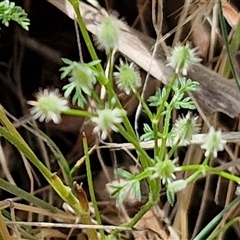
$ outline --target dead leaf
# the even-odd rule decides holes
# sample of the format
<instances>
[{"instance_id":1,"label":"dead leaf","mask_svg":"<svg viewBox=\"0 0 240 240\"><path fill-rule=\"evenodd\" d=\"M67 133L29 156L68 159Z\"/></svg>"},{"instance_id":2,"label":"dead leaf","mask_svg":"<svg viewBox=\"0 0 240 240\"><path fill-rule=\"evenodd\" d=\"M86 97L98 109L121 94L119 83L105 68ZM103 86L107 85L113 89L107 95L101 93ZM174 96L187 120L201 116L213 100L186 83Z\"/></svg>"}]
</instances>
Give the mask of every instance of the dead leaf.
<instances>
[{"instance_id":1,"label":"dead leaf","mask_svg":"<svg viewBox=\"0 0 240 240\"><path fill-rule=\"evenodd\" d=\"M166 240L168 239L168 235L164 229L163 226L162 227L158 218L156 218L156 217L152 210L147 211L144 215L139 221L136 225L137 228L144 228L148 233L148 234L152 235L152 238L150 239L154 239L153 237L155 236L156 238L156 234L154 234L154 232L161 236L161 239ZM136 240L146 240L146 239L143 233L141 232L135 232L134 235ZM147 230L148 228L149 230L148 232ZM153 232L150 231L151 229Z\"/></svg>"},{"instance_id":2,"label":"dead leaf","mask_svg":"<svg viewBox=\"0 0 240 240\"><path fill-rule=\"evenodd\" d=\"M231 117L237 116L240 112L240 94L236 84L231 83L225 78L211 70L201 65L197 65L194 70L189 72L188 77L199 82L200 84L199 90L194 95L203 111L207 114L211 114L215 112L222 112ZM157 54L152 61L152 54L151 49L155 42L155 40L137 31L132 28L120 23L122 30L122 32L119 43L119 51L128 58L133 61L143 69L150 72L152 76L166 84L174 72L165 65L166 57L164 52L160 45L159 45ZM96 34L99 23L102 18L100 11L82 2L80 4L81 13L85 21L87 29L92 33ZM64 0L47 0L62 11L68 16L73 19L75 14L70 4Z\"/></svg>"},{"instance_id":3,"label":"dead leaf","mask_svg":"<svg viewBox=\"0 0 240 240\"><path fill-rule=\"evenodd\" d=\"M239 13L235 7L230 3L226 1L223 1L222 4L223 14L227 21L231 27L236 27L239 21Z\"/></svg>"}]
</instances>

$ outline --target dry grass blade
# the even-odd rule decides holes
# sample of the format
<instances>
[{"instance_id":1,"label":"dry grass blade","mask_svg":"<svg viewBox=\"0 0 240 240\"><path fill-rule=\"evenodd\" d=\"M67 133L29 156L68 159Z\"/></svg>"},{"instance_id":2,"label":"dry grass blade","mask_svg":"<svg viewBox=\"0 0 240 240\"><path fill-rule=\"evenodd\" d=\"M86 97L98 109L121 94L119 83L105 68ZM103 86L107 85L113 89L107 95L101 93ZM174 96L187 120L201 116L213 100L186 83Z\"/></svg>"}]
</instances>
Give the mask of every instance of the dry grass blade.
<instances>
[{"instance_id":1,"label":"dry grass blade","mask_svg":"<svg viewBox=\"0 0 240 240\"><path fill-rule=\"evenodd\" d=\"M112 230L119 229L117 230L127 231L131 231L132 229L133 228L124 227L112 226L100 225L82 224L74 224L58 223L40 222L24 222L18 221L14 222L14 221L9 222L11 221L5 223L8 225L17 225L15 224L22 226L32 226L50 228L54 227L59 228L67 228L86 229L99 229Z\"/></svg>"},{"instance_id":2,"label":"dry grass blade","mask_svg":"<svg viewBox=\"0 0 240 240\"><path fill-rule=\"evenodd\" d=\"M2 215L2 213L0 213L0 238L3 239L8 240L12 240L11 236L9 234L6 224Z\"/></svg>"},{"instance_id":3,"label":"dry grass blade","mask_svg":"<svg viewBox=\"0 0 240 240\"><path fill-rule=\"evenodd\" d=\"M226 140L228 142L235 143L239 143L240 141L240 132L225 132L223 133L222 134L222 139ZM114 143L105 143L107 148L124 149L134 149L134 146L130 143L120 143L122 144ZM189 144L194 144L199 145L203 144L206 136L206 134L196 134L192 136L192 139ZM142 148L147 149L152 149L154 146L154 141L150 140L152 141L141 142L140 145ZM161 143L161 139L159 139L158 142L159 146Z\"/></svg>"}]
</instances>

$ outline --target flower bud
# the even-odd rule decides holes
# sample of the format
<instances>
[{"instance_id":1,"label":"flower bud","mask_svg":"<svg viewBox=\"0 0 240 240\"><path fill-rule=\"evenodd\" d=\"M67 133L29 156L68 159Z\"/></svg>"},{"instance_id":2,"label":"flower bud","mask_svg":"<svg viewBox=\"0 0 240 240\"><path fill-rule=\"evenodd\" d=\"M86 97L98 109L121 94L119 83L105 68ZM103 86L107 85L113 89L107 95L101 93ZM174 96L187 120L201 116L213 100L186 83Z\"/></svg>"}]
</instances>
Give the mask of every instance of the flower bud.
<instances>
[{"instance_id":1,"label":"flower bud","mask_svg":"<svg viewBox=\"0 0 240 240\"><path fill-rule=\"evenodd\" d=\"M96 42L97 44L99 49L104 49L108 55L111 51L118 48L118 44L120 36L120 27L118 22L116 18L112 15L108 16L107 16L100 25L97 32L96 37Z\"/></svg>"},{"instance_id":2,"label":"flower bud","mask_svg":"<svg viewBox=\"0 0 240 240\"><path fill-rule=\"evenodd\" d=\"M135 92L141 85L141 79L140 74L138 70L133 62L129 64L128 63L124 63L120 58L120 66L116 66L118 72L115 72L114 75L116 81L117 87L128 95L132 92L131 91Z\"/></svg>"},{"instance_id":3,"label":"flower bud","mask_svg":"<svg viewBox=\"0 0 240 240\"><path fill-rule=\"evenodd\" d=\"M195 65L201 61L202 60L198 57L196 52L197 48L193 48L193 49L190 48L190 44L187 42L185 46L183 46L179 44L175 46L172 52L171 56L167 57L167 62L168 60L167 66L169 66L173 68L176 74L188 75L187 74L188 70L194 65Z\"/></svg>"},{"instance_id":4,"label":"flower bud","mask_svg":"<svg viewBox=\"0 0 240 240\"><path fill-rule=\"evenodd\" d=\"M168 191L175 192L181 191L182 190L186 188L187 186L187 182L185 180L181 179L179 180L174 181L170 183L169 182L167 189L168 187Z\"/></svg>"}]
</instances>

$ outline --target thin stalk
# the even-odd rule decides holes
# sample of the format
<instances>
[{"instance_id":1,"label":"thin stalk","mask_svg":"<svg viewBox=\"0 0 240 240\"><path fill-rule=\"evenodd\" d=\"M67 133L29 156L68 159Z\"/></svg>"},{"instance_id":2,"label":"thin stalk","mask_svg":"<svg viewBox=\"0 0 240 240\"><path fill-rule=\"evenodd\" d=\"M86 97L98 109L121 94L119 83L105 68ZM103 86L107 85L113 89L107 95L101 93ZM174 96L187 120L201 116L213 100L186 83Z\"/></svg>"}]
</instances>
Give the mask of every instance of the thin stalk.
<instances>
[{"instance_id":1,"label":"thin stalk","mask_svg":"<svg viewBox=\"0 0 240 240\"><path fill-rule=\"evenodd\" d=\"M79 169L79 167L83 164L85 160L85 156L82 157L77 161L73 167L70 172L72 176L74 174L77 169ZM96 149L96 145L95 145L89 150L88 155L89 155Z\"/></svg>"},{"instance_id":2,"label":"thin stalk","mask_svg":"<svg viewBox=\"0 0 240 240\"><path fill-rule=\"evenodd\" d=\"M1 135L7 140L15 146L31 161L41 172L48 181L51 182L52 181L49 181L51 179L52 173L46 167L36 156L32 150L31 150L23 139L20 140L19 138L14 135L13 135L7 130L3 127L0 127L0 135Z\"/></svg>"},{"instance_id":3,"label":"thin stalk","mask_svg":"<svg viewBox=\"0 0 240 240\"><path fill-rule=\"evenodd\" d=\"M107 84L109 89L114 89L113 84L113 74L114 62L115 50L113 50L108 54L107 59L106 76L109 80ZM116 98L115 93L114 91L109 91L108 92L108 102L110 105L111 108L113 104L111 100L115 98ZM114 95L113 93L114 92Z\"/></svg>"},{"instance_id":4,"label":"thin stalk","mask_svg":"<svg viewBox=\"0 0 240 240\"><path fill-rule=\"evenodd\" d=\"M119 125L118 127L119 131L123 137L125 137L127 141L131 142L135 147L135 149L137 152L138 153L142 168L145 169L149 168L148 167L153 165L152 160L148 155L144 149L143 150L139 144L139 143L138 139L133 138L132 135L127 132L123 127L124 126ZM152 201L156 202L159 196L160 186L160 181L158 180L152 180L148 177L146 179L148 183L150 192L150 196L154 196L155 197L151 198L151 203Z\"/></svg>"},{"instance_id":5,"label":"thin stalk","mask_svg":"<svg viewBox=\"0 0 240 240\"><path fill-rule=\"evenodd\" d=\"M49 147L53 153L57 160L60 167L62 171L62 172L65 182L67 185L72 187L72 179L70 170L69 165L66 159L63 155L59 148L58 147L53 141L50 137L48 137L45 133L38 129L35 130L38 132Z\"/></svg>"},{"instance_id":6,"label":"thin stalk","mask_svg":"<svg viewBox=\"0 0 240 240\"><path fill-rule=\"evenodd\" d=\"M81 14L79 4L79 0L68 0L71 4L73 7L77 17L77 21L81 31L83 37L89 52L92 59L93 60L97 60L99 59L96 52L91 39L86 28L84 21ZM98 78L99 82L103 85L107 85L106 84L108 81L109 80L104 77L104 74L103 74ZM96 66L100 73L104 73L104 71L101 64L99 62Z\"/></svg>"},{"instance_id":7,"label":"thin stalk","mask_svg":"<svg viewBox=\"0 0 240 240\"><path fill-rule=\"evenodd\" d=\"M166 109L166 115L164 121L163 134L162 134L163 136L161 145L159 153L159 159L162 161L164 161L165 156L167 147L167 136L169 131L169 127L171 116L171 111L170 109Z\"/></svg>"},{"instance_id":8,"label":"thin stalk","mask_svg":"<svg viewBox=\"0 0 240 240\"><path fill-rule=\"evenodd\" d=\"M200 174L204 172L215 174L235 182L239 184L240 182L240 177L238 177L234 175L224 171L220 170L217 169L206 165L185 165L187 166L182 166L178 168L182 171L189 171L198 170L196 171L201 173Z\"/></svg>"},{"instance_id":9,"label":"thin stalk","mask_svg":"<svg viewBox=\"0 0 240 240\"><path fill-rule=\"evenodd\" d=\"M139 220L141 220L145 213L150 210L153 206L154 205L153 202L149 201L143 206L142 206L138 213L127 223L122 224L121 226L124 227L132 227L136 225ZM120 230L115 230L112 234L113 236L117 238L117 237L120 232Z\"/></svg>"},{"instance_id":10,"label":"thin stalk","mask_svg":"<svg viewBox=\"0 0 240 240\"><path fill-rule=\"evenodd\" d=\"M211 158L211 155L209 155L206 157L205 158L202 164L203 165L208 165L209 162Z\"/></svg>"},{"instance_id":11,"label":"thin stalk","mask_svg":"<svg viewBox=\"0 0 240 240\"><path fill-rule=\"evenodd\" d=\"M142 219L143 215L152 208L155 203L153 201L149 201L143 206L142 206L138 213L134 216L130 222L122 224L121 226L127 227L131 227L135 226L140 219Z\"/></svg>"},{"instance_id":12,"label":"thin stalk","mask_svg":"<svg viewBox=\"0 0 240 240\"><path fill-rule=\"evenodd\" d=\"M191 175L185 180L187 182L185 183L190 183L196 181L194 180L198 180L197 179L202 173L201 169L200 171L201 166L198 170Z\"/></svg>"},{"instance_id":13,"label":"thin stalk","mask_svg":"<svg viewBox=\"0 0 240 240\"><path fill-rule=\"evenodd\" d=\"M168 152L168 156L170 160L172 156L176 151L179 146L180 140L179 140L173 145L174 146L170 148L172 149Z\"/></svg>"},{"instance_id":14,"label":"thin stalk","mask_svg":"<svg viewBox=\"0 0 240 240\"><path fill-rule=\"evenodd\" d=\"M92 92L92 96L93 98L96 102L98 106L104 108L104 104L97 93L96 94L95 89L93 89Z\"/></svg>"},{"instance_id":15,"label":"thin stalk","mask_svg":"<svg viewBox=\"0 0 240 240\"><path fill-rule=\"evenodd\" d=\"M159 151L158 143L158 127L162 112L163 111L165 107L165 103L170 95L172 88L172 87L176 80L178 76L177 74L174 74L166 88L166 93L162 100L162 102L160 106L158 107L156 115L155 115L152 120L153 126L152 124L154 135L154 150L155 156L157 156L159 152L159 158L162 160L164 156L165 150L166 149L162 146L165 145L166 145L166 135L163 134L164 137L162 141L163 141L163 144L161 145L160 152ZM162 130L165 132L167 131ZM166 125L166 120L165 123Z\"/></svg>"},{"instance_id":16,"label":"thin stalk","mask_svg":"<svg viewBox=\"0 0 240 240\"><path fill-rule=\"evenodd\" d=\"M137 139L136 139L124 129L124 127L120 125L118 125L119 132L120 132L122 136L126 138L127 141L131 142L134 146L136 151L139 155L142 167L145 169L149 167L149 162L152 162L150 158L144 149L142 149Z\"/></svg>"},{"instance_id":17,"label":"thin stalk","mask_svg":"<svg viewBox=\"0 0 240 240\"><path fill-rule=\"evenodd\" d=\"M134 139L135 142L138 142L138 146L139 145L139 141L130 122L129 121L128 117L126 115L123 119L123 123L127 131L128 135L131 135L132 139Z\"/></svg>"},{"instance_id":18,"label":"thin stalk","mask_svg":"<svg viewBox=\"0 0 240 240\"><path fill-rule=\"evenodd\" d=\"M158 155L159 148L158 141L159 124L160 119L156 118L156 116L155 116L150 120L152 120L152 124L154 139L154 157L155 159Z\"/></svg>"},{"instance_id":19,"label":"thin stalk","mask_svg":"<svg viewBox=\"0 0 240 240\"><path fill-rule=\"evenodd\" d=\"M175 83L175 81L178 77L179 76L175 73L171 79L168 85L167 86L166 93L162 101L162 104L158 107L156 115L157 120L158 119L160 119L161 114L164 109L165 105L165 103L167 100L171 92L173 84Z\"/></svg>"},{"instance_id":20,"label":"thin stalk","mask_svg":"<svg viewBox=\"0 0 240 240\"><path fill-rule=\"evenodd\" d=\"M152 119L153 115L145 101L144 101L138 91L137 91L134 93L136 97L140 103L142 105L143 109L149 118Z\"/></svg>"},{"instance_id":21,"label":"thin stalk","mask_svg":"<svg viewBox=\"0 0 240 240\"><path fill-rule=\"evenodd\" d=\"M83 142L83 146L85 158L86 170L87 174L88 186L91 199L92 204L93 204L95 216L97 221L98 225L102 225L102 223L100 215L98 208L96 199L94 189L92 178L92 175L90 162L88 148L87 140L85 135L84 133ZM105 240L105 235L103 229L99 229L99 230L101 237L102 240Z\"/></svg>"},{"instance_id":22,"label":"thin stalk","mask_svg":"<svg viewBox=\"0 0 240 240\"><path fill-rule=\"evenodd\" d=\"M123 123L129 135L132 135L136 140L137 142L138 140L138 139L130 122L129 121L128 117L126 115L123 119ZM119 109L124 109L115 92L112 87L108 89L108 94L112 95L116 102L116 107L121 108Z\"/></svg>"},{"instance_id":23,"label":"thin stalk","mask_svg":"<svg viewBox=\"0 0 240 240\"><path fill-rule=\"evenodd\" d=\"M62 113L62 114L74 116L79 117L91 117L96 116L96 115L90 112L83 110L73 109L69 109L63 112Z\"/></svg>"},{"instance_id":24,"label":"thin stalk","mask_svg":"<svg viewBox=\"0 0 240 240\"><path fill-rule=\"evenodd\" d=\"M238 184L240 184L240 177L238 177L234 175L224 171L220 170L217 169L212 167L206 166L206 171L210 173L218 175L224 178L229 179L229 180L237 183Z\"/></svg>"}]
</instances>

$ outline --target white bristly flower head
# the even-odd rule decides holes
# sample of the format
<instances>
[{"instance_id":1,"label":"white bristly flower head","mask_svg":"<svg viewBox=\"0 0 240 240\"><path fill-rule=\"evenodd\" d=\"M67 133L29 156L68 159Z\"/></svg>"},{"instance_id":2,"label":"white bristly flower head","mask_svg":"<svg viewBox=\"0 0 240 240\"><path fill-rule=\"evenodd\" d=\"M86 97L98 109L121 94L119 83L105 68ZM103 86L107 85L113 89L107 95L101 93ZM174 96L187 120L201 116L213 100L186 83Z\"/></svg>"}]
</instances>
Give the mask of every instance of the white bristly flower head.
<instances>
[{"instance_id":1,"label":"white bristly flower head","mask_svg":"<svg viewBox=\"0 0 240 240\"><path fill-rule=\"evenodd\" d=\"M100 25L97 31L96 37L96 41L97 45L100 50L103 49L105 50L107 54L113 50L118 48L118 44L120 37L120 33L121 33L119 24L116 17L112 15L110 15L106 17Z\"/></svg>"},{"instance_id":2,"label":"white bristly flower head","mask_svg":"<svg viewBox=\"0 0 240 240\"><path fill-rule=\"evenodd\" d=\"M189 111L185 117L179 117L176 121L175 125L174 125L172 130L173 138L173 144L179 142L179 144L184 146L190 143L193 134L195 134L199 132L199 126L197 123L197 116L191 116L191 114Z\"/></svg>"},{"instance_id":3,"label":"white bristly flower head","mask_svg":"<svg viewBox=\"0 0 240 240\"><path fill-rule=\"evenodd\" d=\"M149 167L148 169L153 171L153 175L151 175L150 179L160 178L162 182L163 186L164 184L168 184L172 181L171 180L176 178L176 175L175 177L174 173L176 169L175 163L179 160L177 159L171 160L167 158L163 161L158 160L160 159L156 159L158 162L153 167Z\"/></svg>"},{"instance_id":4,"label":"white bristly flower head","mask_svg":"<svg viewBox=\"0 0 240 240\"><path fill-rule=\"evenodd\" d=\"M208 133L205 138L204 144L201 145L201 148L206 150L205 154L205 158L206 157L210 155L211 155L216 158L217 156L217 152L220 151L224 150L224 147L226 143L226 140L222 139L222 135L221 130L215 131L214 127L212 126L211 126Z\"/></svg>"},{"instance_id":5,"label":"white bristly flower head","mask_svg":"<svg viewBox=\"0 0 240 240\"><path fill-rule=\"evenodd\" d=\"M99 116L93 117L92 116L91 121L95 123L96 123L96 127L94 127L93 132L97 133L101 133L101 137L103 140L106 139L109 132L111 130L118 132L118 129L116 125L121 123L123 119L124 116L126 116L126 111L122 109L117 108L111 109L106 108L106 109L101 110L97 110L97 115Z\"/></svg>"},{"instance_id":6,"label":"white bristly flower head","mask_svg":"<svg viewBox=\"0 0 240 240\"><path fill-rule=\"evenodd\" d=\"M120 60L120 66L116 66L118 72L114 72L114 75L117 86L121 91L126 92L124 93L128 95L132 92L130 91L135 92L141 85L141 79L140 74L136 66L133 62L129 64L126 62L125 64L121 58Z\"/></svg>"},{"instance_id":7,"label":"white bristly flower head","mask_svg":"<svg viewBox=\"0 0 240 240\"><path fill-rule=\"evenodd\" d=\"M178 44L176 45L172 51L171 55L167 57L167 66L169 66L174 69L176 74L188 75L187 74L188 70L193 66L200 62L201 60L197 55L197 48L190 49L190 44L188 41L185 46Z\"/></svg>"},{"instance_id":8,"label":"white bristly flower head","mask_svg":"<svg viewBox=\"0 0 240 240\"><path fill-rule=\"evenodd\" d=\"M30 114L32 115L34 119L38 119L41 122L45 121L46 122L52 121L57 124L60 123L61 119L61 113L69 109L68 104L68 100L62 97L60 94L58 89L53 90L45 89L44 90L40 90L36 95L36 101L27 101L27 103L33 107L30 110Z\"/></svg>"}]
</instances>

